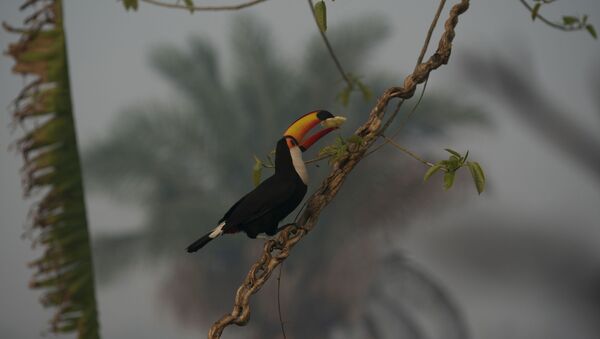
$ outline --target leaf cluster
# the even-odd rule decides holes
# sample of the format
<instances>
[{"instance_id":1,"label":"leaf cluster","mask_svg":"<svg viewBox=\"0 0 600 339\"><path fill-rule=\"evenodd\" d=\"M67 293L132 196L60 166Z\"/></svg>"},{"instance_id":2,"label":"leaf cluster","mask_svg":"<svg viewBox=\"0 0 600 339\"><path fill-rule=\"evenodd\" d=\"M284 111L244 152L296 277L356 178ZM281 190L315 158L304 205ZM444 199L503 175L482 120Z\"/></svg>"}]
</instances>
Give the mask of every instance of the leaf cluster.
<instances>
[{"instance_id":1,"label":"leaf cluster","mask_svg":"<svg viewBox=\"0 0 600 339\"><path fill-rule=\"evenodd\" d=\"M563 24L566 27L572 30L580 30L585 28L591 36L595 39L597 39L597 33L593 25L588 23L588 15L583 15L579 17L573 16L562 16Z\"/></svg>"},{"instance_id":2,"label":"leaf cluster","mask_svg":"<svg viewBox=\"0 0 600 339\"><path fill-rule=\"evenodd\" d=\"M443 181L443 186L445 190L450 189L453 185L456 173L461 167L468 167L479 195L484 191L485 185L485 176L482 168L478 162L471 161L467 161L469 153L468 150L464 156L458 152L448 148L444 150L451 154L448 159L439 161L431 166L424 175L424 181L426 181L434 174L440 170L444 172Z\"/></svg>"},{"instance_id":3,"label":"leaf cluster","mask_svg":"<svg viewBox=\"0 0 600 339\"><path fill-rule=\"evenodd\" d=\"M333 143L322 148L321 149L318 154L321 157L325 157L329 158L329 163L332 164L348 156L351 151L357 148L363 141L361 137L357 135L352 135L345 139L341 136L337 136Z\"/></svg>"},{"instance_id":4,"label":"leaf cluster","mask_svg":"<svg viewBox=\"0 0 600 339\"><path fill-rule=\"evenodd\" d=\"M259 185L261 181L262 173L263 168L267 168L274 169L275 167L274 158L275 154L275 150L272 150L266 157L266 161L262 160L255 155L254 156L255 163L253 167L252 175L253 183L255 187Z\"/></svg>"},{"instance_id":5,"label":"leaf cluster","mask_svg":"<svg viewBox=\"0 0 600 339\"><path fill-rule=\"evenodd\" d=\"M350 96L353 91L357 90L361 92L363 97L364 101L369 101L372 96L372 90L366 84L361 81L359 77L351 73L344 71L331 47L325 34L327 27L327 8L324 1L318 1L313 7L314 18L319 29L332 57L347 85L336 95L336 99L344 106L348 106L350 100Z\"/></svg>"}]
</instances>

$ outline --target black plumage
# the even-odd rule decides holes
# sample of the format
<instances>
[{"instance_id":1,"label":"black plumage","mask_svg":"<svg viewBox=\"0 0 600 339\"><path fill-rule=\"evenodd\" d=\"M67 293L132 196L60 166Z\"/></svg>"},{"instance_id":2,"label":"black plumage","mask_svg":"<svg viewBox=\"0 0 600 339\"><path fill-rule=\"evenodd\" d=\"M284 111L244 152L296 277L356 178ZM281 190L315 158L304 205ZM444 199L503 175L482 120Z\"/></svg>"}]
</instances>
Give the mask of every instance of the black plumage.
<instances>
[{"instance_id":1,"label":"black plumage","mask_svg":"<svg viewBox=\"0 0 600 339\"><path fill-rule=\"evenodd\" d=\"M294 166L289 148L285 137L278 141L275 156L275 173L258 185L255 189L244 196L230 208L219 222L219 225L224 222L223 233L235 233L241 231L245 232L250 238L255 238L260 232L271 236L277 233L279 222L287 216L299 205L306 193L308 187L301 179ZM186 248L188 252L195 252L215 238L210 236L210 232Z\"/></svg>"}]
</instances>

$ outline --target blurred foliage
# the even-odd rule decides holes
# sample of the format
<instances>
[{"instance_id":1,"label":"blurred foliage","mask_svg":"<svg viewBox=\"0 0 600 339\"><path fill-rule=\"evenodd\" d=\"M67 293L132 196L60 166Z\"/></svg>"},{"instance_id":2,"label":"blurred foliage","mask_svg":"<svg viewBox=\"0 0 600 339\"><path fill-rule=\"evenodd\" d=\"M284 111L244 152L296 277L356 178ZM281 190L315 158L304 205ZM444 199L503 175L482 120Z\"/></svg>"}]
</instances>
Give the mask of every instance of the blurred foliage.
<instances>
[{"instance_id":1,"label":"blurred foliage","mask_svg":"<svg viewBox=\"0 0 600 339\"><path fill-rule=\"evenodd\" d=\"M357 90L361 93L364 100L367 101L371 100L372 96L373 96L371 88L361 81L360 77L357 76L349 72L346 76L349 82L347 84L337 95L338 101L344 106L348 106L350 100L350 96L353 91Z\"/></svg>"},{"instance_id":2,"label":"blurred foliage","mask_svg":"<svg viewBox=\"0 0 600 339\"><path fill-rule=\"evenodd\" d=\"M342 113L336 97L339 76L317 35L309 42L299 60L279 54L265 26L245 16L237 16L231 35L232 64L226 66L228 77L223 74L220 56L210 42L200 37L192 37L184 49L167 44L151 52L151 64L175 89L177 98L172 105L156 102L131 107L123 111L108 137L87 150L85 158L86 181L91 189L112 194L120 199L138 202L146 211L147 217L142 229L132 233L107 235L96 243L100 282L115 276L137 257L153 261L166 256L174 260L173 271L165 281L164 298L183 322L202 328L228 309L232 292L255 258L263 242L252 241L241 235L227 236L202 250L197 256L186 255L183 250L188 243L211 228L233 202L252 188L251 170L253 154L267 154L286 127L300 115L321 108L349 117L343 130L356 128L368 114L373 102L351 97L348 106ZM421 168L413 162L383 150L363 163L321 220L322 225L306 244L298 246L298 254L286 261L282 291L286 328L298 338L324 337L337 325L350 321L377 277L364 274L364 269L376 269L380 260L376 247L369 245L369 235L387 220L402 214L403 220L415 215L423 200L432 196L421 183ZM387 35L387 26L380 18L364 17L330 29L328 33L336 45L336 53L348 68L361 70L369 52L374 51ZM439 135L450 125L486 121L481 112L441 97L425 98L404 137L410 138ZM267 287L253 306L253 321L244 331L254 332L257 338L276 337L280 332L274 303ZM374 75L364 80L377 93L396 81L388 76ZM313 181L308 189L314 188L324 169L311 168ZM264 167L269 162L255 159L254 166ZM311 318L310 326L305 322L307 313Z\"/></svg>"},{"instance_id":3,"label":"blurred foliage","mask_svg":"<svg viewBox=\"0 0 600 339\"><path fill-rule=\"evenodd\" d=\"M56 311L50 321L52 333L76 333L79 338L99 338L92 258L77 141L73 114L63 19L62 0L40 1L33 0L23 3L20 10L32 10L24 21L25 27L16 29L4 23L6 31L20 35L20 39L8 46L7 54L16 60L12 71L24 77L24 86L14 102L14 120L23 127L25 134L15 143L23 156L22 182L26 196L39 194L41 198L31 208L29 218L34 245L43 255L29 264L35 271L29 284L31 288L44 289L40 301L44 307L53 307Z\"/></svg>"}]
</instances>

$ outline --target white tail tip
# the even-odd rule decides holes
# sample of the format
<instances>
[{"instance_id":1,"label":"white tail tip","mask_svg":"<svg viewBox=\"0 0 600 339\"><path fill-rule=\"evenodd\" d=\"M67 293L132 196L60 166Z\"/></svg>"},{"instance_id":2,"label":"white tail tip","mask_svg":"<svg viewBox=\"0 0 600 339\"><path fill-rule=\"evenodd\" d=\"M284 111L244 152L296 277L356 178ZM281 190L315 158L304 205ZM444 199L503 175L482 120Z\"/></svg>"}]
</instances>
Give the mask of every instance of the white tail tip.
<instances>
[{"instance_id":1,"label":"white tail tip","mask_svg":"<svg viewBox=\"0 0 600 339\"><path fill-rule=\"evenodd\" d=\"M223 228L225 225L225 221L224 221L216 227L209 235L209 238L213 239L223 234Z\"/></svg>"}]
</instances>

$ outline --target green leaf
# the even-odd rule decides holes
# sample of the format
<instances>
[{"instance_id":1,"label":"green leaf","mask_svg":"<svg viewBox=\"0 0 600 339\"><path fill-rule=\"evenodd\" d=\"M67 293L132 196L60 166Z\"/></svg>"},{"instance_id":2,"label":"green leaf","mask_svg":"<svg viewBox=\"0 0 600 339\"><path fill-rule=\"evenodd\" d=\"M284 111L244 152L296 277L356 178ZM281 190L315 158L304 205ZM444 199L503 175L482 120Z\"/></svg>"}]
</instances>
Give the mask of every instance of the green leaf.
<instances>
[{"instance_id":1,"label":"green leaf","mask_svg":"<svg viewBox=\"0 0 600 339\"><path fill-rule=\"evenodd\" d=\"M352 135L346 139L346 142L349 143L356 144L360 144L363 142L363 138L355 134Z\"/></svg>"},{"instance_id":2,"label":"green leaf","mask_svg":"<svg viewBox=\"0 0 600 339\"><path fill-rule=\"evenodd\" d=\"M324 33L327 29L326 5L324 1L318 1L314 6L315 15L318 27Z\"/></svg>"},{"instance_id":3,"label":"green leaf","mask_svg":"<svg viewBox=\"0 0 600 339\"><path fill-rule=\"evenodd\" d=\"M254 156L255 162L255 163L253 167L253 176L252 174L253 183L255 187L259 185L261 180L263 165L262 161L256 156Z\"/></svg>"},{"instance_id":4,"label":"green leaf","mask_svg":"<svg viewBox=\"0 0 600 339\"><path fill-rule=\"evenodd\" d=\"M185 5L188 9L190 12L191 13L195 12L194 11L194 4L192 0L184 0Z\"/></svg>"},{"instance_id":5,"label":"green leaf","mask_svg":"<svg viewBox=\"0 0 600 339\"><path fill-rule=\"evenodd\" d=\"M451 188L454 182L456 172L454 171L449 171L444 174L444 181L443 186L445 190L447 190Z\"/></svg>"},{"instance_id":6,"label":"green leaf","mask_svg":"<svg viewBox=\"0 0 600 339\"><path fill-rule=\"evenodd\" d=\"M336 153L336 147L333 145L327 145L329 146L324 146L318 153L319 156L330 155L332 155Z\"/></svg>"},{"instance_id":7,"label":"green leaf","mask_svg":"<svg viewBox=\"0 0 600 339\"><path fill-rule=\"evenodd\" d=\"M585 26L586 30L591 34L594 39L597 39L597 34L595 29L593 25L591 24L589 24Z\"/></svg>"},{"instance_id":8,"label":"green leaf","mask_svg":"<svg viewBox=\"0 0 600 339\"><path fill-rule=\"evenodd\" d=\"M539 3L535 4L531 12L531 17L534 21L537 16L539 11L542 4L541 2L537 2Z\"/></svg>"},{"instance_id":9,"label":"green leaf","mask_svg":"<svg viewBox=\"0 0 600 339\"><path fill-rule=\"evenodd\" d=\"M456 156L460 158L461 158L461 154L456 151L453 150L448 148L445 148L444 150L451 154Z\"/></svg>"},{"instance_id":10,"label":"green leaf","mask_svg":"<svg viewBox=\"0 0 600 339\"><path fill-rule=\"evenodd\" d=\"M275 158L276 151L273 149L266 155L268 163L266 164L262 163L263 167L271 168L275 168L274 158Z\"/></svg>"},{"instance_id":11,"label":"green leaf","mask_svg":"<svg viewBox=\"0 0 600 339\"><path fill-rule=\"evenodd\" d=\"M127 10L131 9L136 10L138 9L138 0L123 0L123 4L126 10Z\"/></svg>"},{"instance_id":12,"label":"green leaf","mask_svg":"<svg viewBox=\"0 0 600 339\"><path fill-rule=\"evenodd\" d=\"M485 186L485 176L483 171L480 165L476 162L468 162L467 164L468 166L474 181L477 190L480 195L484 190Z\"/></svg>"},{"instance_id":13,"label":"green leaf","mask_svg":"<svg viewBox=\"0 0 600 339\"><path fill-rule=\"evenodd\" d=\"M464 157L461 157L461 158L460 162L461 166L465 163L468 158L469 154L469 153L468 149Z\"/></svg>"},{"instance_id":14,"label":"green leaf","mask_svg":"<svg viewBox=\"0 0 600 339\"><path fill-rule=\"evenodd\" d=\"M460 162L460 158L454 155L452 155L447 162L446 165L449 171L456 171L461 166Z\"/></svg>"},{"instance_id":15,"label":"green leaf","mask_svg":"<svg viewBox=\"0 0 600 339\"><path fill-rule=\"evenodd\" d=\"M423 180L426 181L434 174L443 167L441 164L436 164L429 168L425 174Z\"/></svg>"},{"instance_id":16,"label":"green leaf","mask_svg":"<svg viewBox=\"0 0 600 339\"><path fill-rule=\"evenodd\" d=\"M338 135L335 140L333 144L325 146L318 152L319 156L330 156L329 161L330 163L334 163L348 156L349 152L349 144L358 144L362 143L362 138L354 135L345 140L342 136Z\"/></svg>"},{"instance_id":17,"label":"green leaf","mask_svg":"<svg viewBox=\"0 0 600 339\"><path fill-rule=\"evenodd\" d=\"M579 20L577 17L569 16L564 16L562 17L563 21L564 25L565 25L569 26L579 22Z\"/></svg>"}]
</instances>

